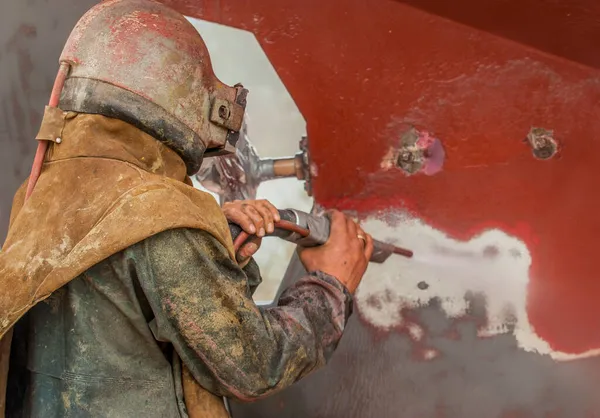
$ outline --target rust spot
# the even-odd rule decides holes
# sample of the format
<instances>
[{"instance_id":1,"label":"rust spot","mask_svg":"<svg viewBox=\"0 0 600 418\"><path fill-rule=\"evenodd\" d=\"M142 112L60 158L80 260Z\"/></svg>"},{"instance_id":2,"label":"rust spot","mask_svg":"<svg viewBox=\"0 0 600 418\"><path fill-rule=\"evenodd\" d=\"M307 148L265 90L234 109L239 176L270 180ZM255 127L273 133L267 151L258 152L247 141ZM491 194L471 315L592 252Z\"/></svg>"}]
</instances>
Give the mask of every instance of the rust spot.
<instances>
[{"instance_id":1,"label":"rust spot","mask_svg":"<svg viewBox=\"0 0 600 418\"><path fill-rule=\"evenodd\" d=\"M418 138L418 133L415 128L411 128L401 136L401 142L402 146L399 152L397 160L397 165L404 171L409 174L415 174L420 170L423 164L422 154L416 145Z\"/></svg>"},{"instance_id":2,"label":"rust spot","mask_svg":"<svg viewBox=\"0 0 600 418\"><path fill-rule=\"evenodd\" d=\"M538 159L545 160L554 156L558 149L558 145L556 141L552 130L547 130L542 128L532 127L526 139L526 140L531 146L534 157Z\"/></svg>"},{"instance_id":3,"label":"rust spot","mask_svg":"<svg viewBox=\"0 0 600 418\"><path fill-rule=\"evenodd\" d=\"M396 164L406 173L410 175L421 172L427 175L432 175L440 171L442 168L445 157L445 152L439 140L426 131L420 131L412 127L401 136L401 146L397 153L396 160Z\"/></svg>"}]
</instances>

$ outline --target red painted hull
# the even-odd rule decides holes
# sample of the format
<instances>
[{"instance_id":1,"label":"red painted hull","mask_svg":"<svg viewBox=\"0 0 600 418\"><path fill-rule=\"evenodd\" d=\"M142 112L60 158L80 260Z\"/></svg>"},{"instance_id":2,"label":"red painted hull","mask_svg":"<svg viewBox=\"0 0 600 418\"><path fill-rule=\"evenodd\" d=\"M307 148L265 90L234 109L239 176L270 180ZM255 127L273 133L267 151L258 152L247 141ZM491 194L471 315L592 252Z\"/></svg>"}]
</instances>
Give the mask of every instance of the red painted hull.
<instances>
[{"instance_id":1,"label":"red painted hull","mask_svg":"<svg viewBox=\"0 0 600 418\"><path fill-rule=\"evenodd\" d=\"M466 241L488 229L499 229L523 241L532 255L526 310L533 329L553 350L576 355L600 348L600 306L596 301L600 291L600 282L594 253L600 229L599 169L600 165L600 55L595 44L600 34L600 3L582 0L558 3L542 0L477 2L375 1L307 1L277 0L204 2L201 6L190 0L168 0L164 1L190 15L253 31L307 120L310 149L316 172L312 188L319 205L355 211L364 216L403 209L453 238ZM399 138L409 124L431 132L442 141L447 157L442 171L434 175L407 176L400 168L381 167L389 150L399 147ZM548 160L535 159L525 138L532 126L552 130L560 152ZM312 411L323 411L329 401L316 401L316 393L305 386L281 398L283 403L299 393L320 406ZM523 408L523 415L507 406L500 408L503 416L535 416L535 408ZM378 353L386 352L386 345L349 337L358 345L371 345ZM346 378L366 372L363 366L348 366L342 374ZM597 406L591 399L584 408L589 416L600 416ZM349 408L338 407L335 416L354 416ZM576 416L562 405L555 416ZM342 355L356 355L361 349L345 347ZM392 408L371 416L395 416ZM355 359L371 363L368 368L378 367L375 360ZM395 384L392 377L377 384ZM274 408L273 402L260 413Z\"/></svg>"},{"instance_id":2,"label":"red painted hull","mask_svg":"<svg viewBox=\"0 0 600 418\"><path fill-rule=\"evenodd\" d=\"M600 65L600 54L590 40L600 33L600 4L578 0L559 7L548 1L492 2L494 7L471 1L449 2L408 1L417 7L390 1L301 2L276 0L203 2L168 0L168 4L190 15L253 31L307 120L311 154L319 175L314 178L315 197L321 205L366 213L403 207L455 238L467 239L495 226L524 240L533 252L529 314L536 329L554 348L574 354L600 347L600 334L588 331L600 328L600 306L594 303L600 289L594 251L600 226L600 194L596 193L600 160L600 72L590 65ZM380 166L390 147L398 146L405 124L413 124L434 133L443 143L448 157L443 171L435 176L405 176L400 169L384 170ZM537 161L524 140L532 125L554 130L562 151L550 161ZM420 10L417 6L490 31L486 32ZM541 51L493 34L497 33L539 47Z\"/></svg>"}]
</instances>

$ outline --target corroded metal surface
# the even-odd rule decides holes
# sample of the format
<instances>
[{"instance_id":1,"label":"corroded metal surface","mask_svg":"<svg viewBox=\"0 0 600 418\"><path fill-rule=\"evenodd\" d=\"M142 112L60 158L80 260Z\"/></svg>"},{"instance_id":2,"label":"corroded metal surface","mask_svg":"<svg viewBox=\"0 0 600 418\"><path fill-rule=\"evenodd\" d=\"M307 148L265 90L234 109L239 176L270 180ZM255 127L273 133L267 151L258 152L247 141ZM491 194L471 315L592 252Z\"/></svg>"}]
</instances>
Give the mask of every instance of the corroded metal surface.
<instances>
[{"instance_id":1,"label":"corroded metal surface","mask_svg":"<svg viewBox=\"0 0 600 418\"><path fill-rule=\"evenodd\" d=\"M532 128L527 136L527 140L532 147L533 155L537 158L544 160L552 157L558 152L558 145L553 136L553 132L540 128Z\"/></svg>"},{"instance_id":2,"label":"corroded metal surface","mask_svg":"<svg viewBox=\"0 0 600 418\"><path fill-rule=\"evenodd\" d=\"M432 175L438 172L442 169L445 156L444 150L440 140L431 136L428 132L419 131L412 126L400 136L400 145L397 149L391 148L390 153L391 165L396 165L402 169L406 174L411 175L419 172L428 175ZM385 168L391 168L387 164Z\"/></svg>"}]
</instances>

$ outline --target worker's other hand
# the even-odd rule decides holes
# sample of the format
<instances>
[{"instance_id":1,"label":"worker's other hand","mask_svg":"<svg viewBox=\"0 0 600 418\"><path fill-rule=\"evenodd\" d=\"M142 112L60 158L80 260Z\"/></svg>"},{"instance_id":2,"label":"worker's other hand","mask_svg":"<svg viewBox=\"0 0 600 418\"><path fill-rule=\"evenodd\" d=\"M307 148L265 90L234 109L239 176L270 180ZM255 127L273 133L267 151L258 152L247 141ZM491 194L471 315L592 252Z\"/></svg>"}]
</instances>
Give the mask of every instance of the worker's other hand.
<instances>
[{"instance_id":1,"label":"worker's other hand","mask_svg":"<svg viewBox=\"0 0 600 418\"><path fill-rule=\"evenodd\" d=\"M260 247L262 237L274 231L274 223L280 220L279 211L268 200L237 200L235 201L226 203L221 207L227 220L240 226L244 231L250 235L255 235L259 239L254 238L242 246L238 252L238 261L243 261L248 259L256 253Z\"/></svg>"},{"instance_id":2,"label":"worker's other hand","mask_svg":"<svg viewBox=\"0 0 600 418\"><path fill-rule=\"evenodd\" d=\"M308 271L321 271L335 277L346 286L351 293L355 292L366 270L373 251L373 241L371 236L367 234L354 221L338 211L331 211L331 229L329 239L323 246L299 249L300 260Z\"/></svg>"}]
</instances>

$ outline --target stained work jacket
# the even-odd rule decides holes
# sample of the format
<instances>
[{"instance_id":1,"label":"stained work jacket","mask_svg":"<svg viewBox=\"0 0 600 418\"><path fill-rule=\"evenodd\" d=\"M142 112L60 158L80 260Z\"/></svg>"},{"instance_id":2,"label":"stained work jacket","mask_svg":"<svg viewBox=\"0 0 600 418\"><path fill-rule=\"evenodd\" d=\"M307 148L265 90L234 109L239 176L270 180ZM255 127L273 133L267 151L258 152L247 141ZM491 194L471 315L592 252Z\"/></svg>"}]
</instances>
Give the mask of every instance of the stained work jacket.
<instances>
[{"instance_id":1,"label":"stained work jacket","mask_svg":"<svg viewBox=\"0 0 600 418\"><path fill-rule=\"evenodd\" d=\"M325 363L337 345L351 310L351 296L336 279L315 271L284 292L276 308L258 308L250 296L261 279L256 265L251 263L243 270L236 264L226 221L213 197L190 187L182 160L164 145L124 122L95 115L68 113L45 121L63 141L51 144L47 159L34 193L24 205L24 186L15 197L8 236L0 254L0 327L3 349L0 370L6 370L11 332L16 323L11 359L8 410L20 416L201 417L226 416L218 395L250 401L284 388Z\"/></svg>"}]
</instances>

